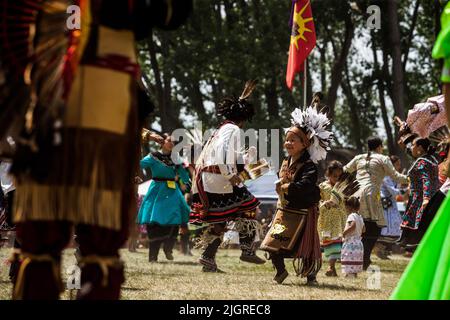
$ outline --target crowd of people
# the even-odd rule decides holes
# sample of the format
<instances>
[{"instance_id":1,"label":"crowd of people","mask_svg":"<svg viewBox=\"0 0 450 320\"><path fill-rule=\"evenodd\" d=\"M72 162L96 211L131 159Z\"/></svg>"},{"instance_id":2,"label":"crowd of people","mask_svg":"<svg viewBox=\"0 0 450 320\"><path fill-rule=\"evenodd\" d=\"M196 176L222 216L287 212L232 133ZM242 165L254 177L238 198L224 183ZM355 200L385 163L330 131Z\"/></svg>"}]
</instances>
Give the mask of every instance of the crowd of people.
<instances>
[{"instance_id":1,"label":"crowd of people","mask_svg":"<svg viewBox=\"0 0 450 320\"><path fill-rule=\"evenodd\" d=\"M224 120L205 144L196 163L175 162L172 152L175 144L170 134L161 135L147 130L142 132L141 143L156 142L161 149L145 156L140 162L141 171L148 171L151 181L147 193L139 202L135 223L148 234L149 262L157 262L161 245L167 260L174 260L173 250L179 236L184 253L190 255L189 225L200 229L197 245L204 249L198 261L204 272L225 272L217 267L216 256L226 230L233 230L238 234L242 261L263 265L266 261L255 254L258 248L267 252L276 272L274 280L281 285L288 275L284 260L293 257L295 273L307 278L307 284L317 284L316 278L324 259L328 265L324 275L338 278L337 262L341 262L342 272L346 277L355 277L370 266L373 248L381 238L389 238L411 255L421 240L448 191L449 181L445 174L449 144L446 140L434 147L429 139L413 133L408 136L407 144L400 142L413 161L409 169L403 175L399 157L383 155L383 142L378 136L367 139L367 152L356 156L345 165L335 160L328 163L324 177L319 177L317 163L325 160L333 134L325 129L329 122L327 116L317 111L320 103L320 95L315 95L311 106L303 110L296 108L292 114L292 125L285 135L284 145L287 155L278 172L279 179L274 187L279 198L270 223L263 234L262 243L254 243L259 225L255 215L260 203L245 186L245 180L250 178L245 165L246 155L234 146L244 122L250 120L254 114L253 105L247 100L255 85L248 82L240 98L226 98L218 107L218 114ZM4 217L10 217L15 186L8 174L10 163L3 161L0 165ZM337 187L352 175L357 188L345 194ZM17 278L18 266L13 259L10 274L13 283ZM401 215L396 204L400 198L407 202L405 211ZM10 218L2 222L4 229L14 227ZM82 237L81 229L74 232ZM129 239L136 244L136 237ZM142 182L139 176L135 182Z\"/></svg>"},{"instance_id":2,"label":"crowd of people","mask_svg":"<svg viewBox=\"0 0 450 320\"><path fill-rule=\"evenodd\" d=\"M138 66L134 48L136 40L148 36L152 25L171 30L180 25L187 16L181 13L192 2L174 1L149 26L142 15L153 2L141 2L135 7L125 0L106 5L102 2L84 8L83 22L90 31L81 39L74 33L71 43L82 42L66 58L64 82L54 84L62 95L50 94L38 85L32 95L51 105L66 105L66 112L55 124L52 138L28 135L19 140L13 163L1 162L2 210L1 224L6 229L16 231L15 249L11 260L10 277L13 284L12 299L58 299L62 288L61 273L61 253L76 233L77 262L81 269L81 286L77 299L119 299L124 276L124 265L119 253L135 224L143 226L148 236L149 262L157 263L161 246L168 260L174 260L173 247L180 234L188 255L189 226L197 226L200 231L198 245L203 249L198 261L202 272L226 273L219 267L216 257L225 232L231 228L239 234L240 261L263 265L265 260L257 255L256 238L259 226L256 215L260 201L246 188L245 181L258 177L249 173L249 165L255 160L236 146L242 127L254 118L255 110L249 99L257 83L247 82L241 95L224 98L217 106L217 115L221 123L203 146L199 159L187 165L174 161L172 155L175 142L170 134L159 135L146 129L140 137L144 117L134 98ZM319 177L318 162L325 161L333 140L333 134L329 129L330 121L320 100L320 94L315 94L310 106L292 110L290 127L286 132L283 146L287 156L282 162L274 188L278 196L276 209L259 246L268 256L275 269L274 281L281 285L289 274L285 264L286 259L293 259L295 275L306 278L307 285L318 285L317 276L325 259L328 264L325 276L338 277L337 262L341 263L343 276L354 277L370 267L372 251L381 237L390 237L412 255L426 234L447 195L450 184L448 170L449 136L434 144L430 135L446 126L429 126L435 120L449 117L449 86L443 95L430 100L436 108L415 108L400 130L399 143L414 161L404 174L398 157L384 155L382 138L374 136L367 139L367 152L356 156L346 164L335 161L328 163L325 177ZM152 181L145 197L136 209L136 176L142 169L151 171ZM160 150L144 156L138 169L139 143L151 140L160 145ZM400 215L396 202L398 195L408 199L405 212ZM36 84L45 82L40 76L46 72L34 72L30 81ZM447 59L443 81L449 84ZM10 174L14 175L17 184L12 183Z\"/></svg>"},{"instance_id":3,"label":"crowd of people","mask_svg":"<svg viewBox=\"0 0 450 320\"><path fill-rule=\"evenodd\" d=\"M400 157L384 155L383 142L378 136L367 139L367 152L356 156L345 165L335 160L328 163L324 177L319 177L317 162L325 160L334 135L326 129L329 123L327 116L319 111L320 95L316 94L310 107L292 111L292 125L286 132L283 145L288 157L281 164L275 189L278 196L276 208L259 249L266 251L276 271L274 281L280 284L289 276L284 259L294 258L294 269L297 276L307 277L307 285L317 285L317 275L324 259L328 264L325 276L338 277L337 262L341 263L343 276L353 277L370 267L372 250L381 237L390 238L411 255L420 242L446 195L450 184L446 176L449 141L445 140L434 146L429 139L410 132L407 139L398 140L413 161L408 171L402 174ZM189 241L189 225L200 228L198 244L204 249L198 261L204 272L225 272L217 266L216 256L225 232L231 229L238 233L241 252L240 260L261 265L266 261L257 256L255 240L259 225L255 215L260 203L243 184L249 178L246 157L234 143L239 140L239 129L254 116L253 106L248 99L256 84L249 81L240 98L226 98L218 106L218 115L223 121L203 146L200 156L195 163L176 162L173 157L174 141L170 134L159 135L145 129L142 134L141 142L155 141L161 149L145 156L140 162L141 170L149 171L152 180L146 194L139 203L135 223L145 230L148 237L149 262L157 263L161 245L167 260L174 260L173 249L178 237L182 240L185 253L191 255ZM4 229L14 228L11 211L15 187L9 174L10 162L1 162L1 175L3 216L2 225ZM13 258L10 273L11 280L16 283L19 270L18 260ZM82 245L87 230L80 226L75 230L78 244ZM356 182L357 187L346 193L341 190L345 180ZM405 210L401 215L396 205L399 198L408 200ZM137 176L135 182L143 182ZM16 240L17 250L21 247Z\"/></svg>"},{"instance_id":4,"label":"crowd of people","mask_svg":"<svg viewBox=\"0 0 450 320\"><path fill-rule=\"evenodd\" d=\"M325 276L338 277L336 263L341 262L342 273L350 277L369 268L372 262L371 256L376 244L384 244L384 251L377 250L377 256L388 260L389 248L395 245L403 249L405 256L411 256L424 234L446 194L448 182L444 172L448 149L448 140L434 146L430 140L413 133L408 138L406 146L403 139L398 140L413 161L408 171L402 170L400 158L394 155L384 156L383 141L374 135L367 140L367 152L356 156L345 165L335 160L328 163L324 178L318 175L317 162L325 159L327 153L320 153L317 149L327 150L327 144L332 140L332 133L325 130L318 145L308 136L310 132L319 130L310 126L322 116L317 110L317 94L311 108L303 110L297 109L292 113L292 126L286 133L284 147L288 156L282 164L278 173L279 179L275 188L279 198L270 223L266 228L260 249L268 252L276 273L274 280L281 284L288 275L284 260L288 258L295 258L295 274L305 276L308 284L317 284L316 276L321 268L323 258L328 264ZM162 162L162 155L169 155L173 144L167 134L164 138L147 131L144 141L152 140L161 144L162 150L145 157L141 162L141 168L151 168L153 180L140 208L137 223L146 225L149 239L150 261L156 261L160 243L164 243L164 251L169 261L173 258L170 252L177 234L180 226L180 235L186 235L187 224L204 227L199 239L204 250L199 260L204 272L225 272L216 265L216 254L223 240L224 231L231 229L239 234L239 241L242 251L241 260L253 263L265 263L256 254L255 236L258 223L255 219L259 202L245 187L242 172L246 171L244 164L224 164L223 156L244 157L231 143L239 134L239 128L253 116L253 106L242 96L238 99L227 98L218 106L218 115L223 117L223 121L205 145L196 164L187 165L175 164L168 157ZM359 187L351 194L344 194L336 187L351 174ZM400 214L396 203L401 200L406 203L406 210ZM189 195L186 199L192 199L189 210L183 194ZM163 215L164 221L150 218ZM155 239L155 230L167 230L158 234ZM324 117L323 129L327 124L328 118ZM166 173L162 175L160 167L166 168ZM191 185L192 178L192 191L185 187Z\"/></svg>"}]
</instances>

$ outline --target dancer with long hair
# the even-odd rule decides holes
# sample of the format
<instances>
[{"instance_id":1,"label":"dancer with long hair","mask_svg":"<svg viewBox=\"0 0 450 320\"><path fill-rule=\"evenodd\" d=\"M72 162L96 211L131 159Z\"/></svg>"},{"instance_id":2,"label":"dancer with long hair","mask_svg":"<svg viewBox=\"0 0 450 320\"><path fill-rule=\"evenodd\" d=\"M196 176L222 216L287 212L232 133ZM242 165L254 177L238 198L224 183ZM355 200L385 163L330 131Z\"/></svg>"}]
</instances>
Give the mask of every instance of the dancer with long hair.
<instances>
[{"instance_id":1,"label":"dancer with long hair","mask_svg":"<svg viewBox=\"0 0 450 320\"><path fill-rule=\"evenodd\" d=\"M403 220L401 225L402 231L402 235L400 243L406 247L407 252L412 253L420 240L418 229L422 219L423 214L430 200L439 189L440 185L439 178L438 162L434 155L435 150L428 138L421 138L419 137L413 140L411 151L415 161L408 171L408 175L410 182L410 190L408 202L405 212L402 217Z\"/></svg>"},{"instance_id":2,"label":"dancer with long hair","mask_svg":"<svg viewBox=\"0 0 450 320\"><path fill-rule=\"evenodd\" d=\"M355 156L348 164L344 166L344 171L351 173L356 171L356 178L360 184L360 188L356 195L360 200L360 213L363 218L366 229L362 239L364 247L364 258L363 269L366 270L371 263L370 257L373 249L381 233L381 229L387 225L384 216L380 192L384 177L389 176L395 181L399 183L408 183L408 177L396 171L389 157L382 154L383 148L382 140L378 137L371 137L367 139L368 152Z\"/></svg>"}]
</instances>

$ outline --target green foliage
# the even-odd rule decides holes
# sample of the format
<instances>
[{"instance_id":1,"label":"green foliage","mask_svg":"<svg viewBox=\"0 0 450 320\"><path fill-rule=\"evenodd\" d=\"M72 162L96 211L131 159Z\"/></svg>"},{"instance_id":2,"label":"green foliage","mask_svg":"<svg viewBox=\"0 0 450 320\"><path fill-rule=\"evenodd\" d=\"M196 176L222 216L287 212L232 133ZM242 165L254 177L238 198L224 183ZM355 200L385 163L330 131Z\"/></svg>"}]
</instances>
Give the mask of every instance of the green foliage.
<instances>
[{"instance_id":1,"label":"green foliage","mask_svg":"<svg viewBox=\"0 0 450 320\"><path fill-rule=\"evenodd\" d=\"M220 120L215 117L214 106L226 95L239 95L247 79L258 79L259 83L252 97L257 113L250 126L256 128L280 128L288 126L290 112L303 101L303 91L299 76L296 80L293 92L288 91L285 84L285 76L290 36L288 23L291 9L291 0L195 0L193 13L186 24L178 30L169 32L154 30L152 40L156 49L158 66L163 79L170 79L171 95L170 106L172 114L177 115L185 126L190 127L194 124L186 120L195 118L202 121L205 128L217 125ZM308 61L310 76L308 84L309 92L321 91L326 94L331 82L333 66L340 52L345 34L345 20L350 15L355 28L354 36L350 52L347 58L347 76L343 76L342 81L348 81L353 98L339 88L335 109L334 126L346 146L357 147L378 128L384 129L380 116L380 104L376 81L383 81L386 88L384 94L387 107L392 107L390 94L392 61L386 28L372 32L366 28L366 7L371 4L380 4L383 23L387 23L385 7L386 1L374 1L364 0L354 1L358 6L357 10L340 0L311 0L317 36L317 47L313 51ZM440 65L431 59L431 51L436 32L435 1L420 1L419 10L413 32L413 40L409 42L413 11L416 0L403 0L398 2L398 14L401 38L402 59L409 52L404 75L405 95L405 105L407 109L430 96L439 94L438 82ZM156 101L155 77L145 43L139 46L141 66L147 77L152 98ZM348 99L353 99L358 108L358 125L352 117ZM383 52L388 55L388 73L382 74ZM379 71L374 68L372 43L378 54ZM160 115L157 111L152 120L159 119Z\"/></svg>"}]
</instances>

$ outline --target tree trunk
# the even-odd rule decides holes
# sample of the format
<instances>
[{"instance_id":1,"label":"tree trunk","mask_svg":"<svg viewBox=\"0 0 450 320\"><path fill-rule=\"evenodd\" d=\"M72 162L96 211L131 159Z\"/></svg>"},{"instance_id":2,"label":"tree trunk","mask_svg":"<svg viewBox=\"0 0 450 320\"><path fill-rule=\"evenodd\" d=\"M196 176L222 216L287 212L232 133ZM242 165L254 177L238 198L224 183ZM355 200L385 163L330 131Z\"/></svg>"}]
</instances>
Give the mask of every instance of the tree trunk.
<instances>
[{"instance_id":1,"label":"tree trunk","mask_svg":"<svg viewBox=\"0 0 450 320\"><path fill-rule=\"evenodd\" d=\"M235 19L235 15L234 15L231 1L227 0L224 0L225 16L225 22L228 29L228 30L232 30L234 27Z\"/></svg>"},{"instance_id":2,"label":"tree trunk","mask_svg":"<svg viewBox=\"0 0 450 320\"><path fill-rule=\"evenodd\" d=\"M382 74L384 85L385 83L385 88L390 98L393 95L391 77L389 71L389 59L387 45L386 47L383 43L383 49L382 53L383 57Z\"/></svg>"},{"instance_id":3,"label":"tree trunk","mask_svg":"<svg viewBox=\"0 0 450 320\"><path fill-rule=\"evenodd\" d=\"M307 76L306 75L307 80L306 87L306 105L309 105L312 99L313 94L312 89L312 75L311 77L312 71L313 70L310 66L310 63L308 63Z\"/></svg>"},{"instance_id":4,"label":"tree trunk","mask_svg":"<svg viewBox=\"0 0 450 320\"><path fill-rule=\"evenodd\" d=\"M320 54L320 65L321 85L321 92L325 92L327 87L326 74L326 51L327 43L325 43L321 49L318 45L318 47Z\"/></svg>"},{"instance_id":5,"label":"tree trunk","mask_svg":"<svg viewBox=\"0 0 450 320\"><path fill-rule=\"evenodd\" d=\"M434 34L435 32L435 36L434 38L436 39L441 29L441 23L440 18L443 8L441 5L439 0L435 0L434 4L435 6L435 11L434 9L435 17L434 15L435 24L434 22L435 27ZM434 59L435 63L438 67L438 70L442 70L444 62L444 59Z\"/></svg>"},{"instance_id":6,"label":"tree trunk","mask_svg":"<svg viewBox=\"0 0 450 320\"><path fill-rule=\"evenodd\" d=\"M352 137L355 144L356 148L359 153L362 153L363 149L363 145L361 135L361 126L359 116L358 117L359 112L358 103L355 98L353 94L349 78L347 63L345 63L345 78L341 85L344 93L346 97L351 111L350 115L352 122Z\"/></svg>"},{"instance_id":7,"label":"tree trunk","mask_svg":"<svg viewBox=\"0 0 450 320\"><path fill-rule=\"evenodd\" d=\"M153 38L153 34L147 39L147 44L150 56L151 67L155 78L155 87L157 103L157 108L159 112L161 120L161 125L163 129L167 126L167 121L164 106L165 105L164 98L164 93L162 81L161 74L158 62L157 62L155 45Z\"/></svg>"},{"instance_id":8,"label":"tree trunk","mask_svg":"<svg viewBox=\"0 0 450 320\"><path fill-rule=\"evenodd\" d=\"M164 111L166 115L166 121L162 127L163 132L171 132L175 129L181 127L181 122L179 118L179 110L175 110L175 105L172 104L172 90L171 86L172 78L172 70L169 64L165 63L163 65L163 72L164 94ZM161 33L160 42L161 40L161 49L163 57L169 57L169 40L166 33Z\"/></svg>"},{"instance_id":9,"label":"tree trunk","mask_svg":"<svg viewBox=\"0 0 450 320\"><path fill-rule=\"evenodd\" d=\"M391 78L389 73L388 60L388 54L387 49L383 49L383 57L382 76L380 80L383 85L384 89L382 94L383 96L383 100L379 102L381 103L385 101L384 91L387 92L392 102L393 91L393 87L391 82ZM405 152L400 150L399 146L397 145L397 141L399 134L399 128L394 124L394 134L393 136L395 152L393 153L399 156L403 164L406 165L409 163L408 157L407 157ZM404 120L404 116L400 117ZM394 110L394 116L395 114L395 108ZM387 121L392 120L391 118Z\"/></svg>"},{"instance_id":10,"label":"tree trunk","mask_svg":"<svg viewBox=\"0 0 450 320\"><path fill-rule=\"evenodd\" d=\"M374 67L373 74L375 75L375 79L377 83L377 88L380 104L382 116L383 121L386 132L388 144L388 149L390 154L394 154L398 155L400 154L399 149L393 138L391 126L389 119L385 102L384 91L385 93L384 87L384 83L382 77L382 72L379 66L376 48L374 38L374 34L372 31L372 47L374 62Z\"/></svg>"},{"instance_id":11,"label":"tree trunk","mask_svg":"<svg viewBox=\"0 0 450 320\"><path fill-rule=\"evenodd\" d=\"M283 85L281 86L282 94L283 98L285 98L287 102L288 107L287 108L288 110L292 110L294 108L299 106L299 104L294 97L291 91L287 89L287 86Z\"/></svg>"},{"instance_id":12,"label":"tree trunk","mask_svg":"<svg viewBox=\"0 0 450 320\"><path fill-rule=\"evenodd\" d=\"M394 106L395 114L402 118L405 118L404 95L404 76L401 57L401 41L398 17L398 9L396 0L387 0L387 21L392 60L392 94L391 98Z\"/></svg>"},{"instance_id":13,"label":"tree trunk","mask_svg":"<svg viewBox=\"0 0 450 320\"><path fill-rule=\"evenodd\" d=\"M409 33L407 43L405 47L405 51L402 66L403 74L405 71L409 53L409 49L410 49L416 24L418 15L418 11L420 4L420 0L416 0L416 2L411 20L412 20L411 25L409 29Z\"/></svg>"},{"instance_id":14,"label":"tree trunk","mask_svg":"<svg viewBox=\"0 0 450 320\"><path fill-rule=\"evenodd\" d=\"M268 110L269 118L270 120L274 120L278 118L279 116L279 109L277 91L277 87L276 80L273 76L269 81L268 85L266 86L264 90L268 106Z\"/></svg>"},{"instance_id":15,"label":"tree trunk","mask_svg":"<svg viewBox=\"0 0 450 320\"><path fill-rule=\"evenodd\" d=\"M147 42L150 55L151 67L154 73L156 85L155 87L158 104L157 106L161 120L162 132L170 132L174 129L180 126L180 122L178 118L178 112L171 107L171 96L172 92L171 87L171 72L168 67L168 65L163 65L163 72L162 72L157 60L156 53L156 47L152 35ZM163 33L160 38L162 54L166 57L168 54L168 44Z\"/></svg>"},{"instance_id":16,"label":"tree trunk","mask_svg":"<svg viewBox=\"0 0 450 320\"><path fill-rule=\"evenodd\" d=\"M196 81L193 81L191 90L190 94L190 98L192 105L192 106L197 113L200 121L205 122L208 120L204 106L203 101L203 96L200 89L200 83L198 80L194 80Z\"/></svg>"},{"instance_id":17,"label":"tree trunk","mask_svg":"<svg viewBox=\"0 0 450 320\"><path fill-rule=\"evenodd\" d=\"M221 1L213 1L217 3L213 5L213 10L212 10L214 13L215 21L217 25L218 34L222 35L222 26L221 7Z\"/></svg>"},{"instance_id":18,"label":"tree trunk","mask_svg":"<svg viewBox=\"0 0 450 320\"><path fill-rule=\"evenodd\" d=\"M337 98L337 91L342 80L343 76L343 71L345 66L345 62L347 58L352 42L355 28L352 20L350 15L347 15L345 22L345 37L341 47L340 53L332 69L331 78L331 83L327 93L326 102L329 109L329 116L332 120L334 117L334 113L335 105Z\"/></svg>"}]
</instances>

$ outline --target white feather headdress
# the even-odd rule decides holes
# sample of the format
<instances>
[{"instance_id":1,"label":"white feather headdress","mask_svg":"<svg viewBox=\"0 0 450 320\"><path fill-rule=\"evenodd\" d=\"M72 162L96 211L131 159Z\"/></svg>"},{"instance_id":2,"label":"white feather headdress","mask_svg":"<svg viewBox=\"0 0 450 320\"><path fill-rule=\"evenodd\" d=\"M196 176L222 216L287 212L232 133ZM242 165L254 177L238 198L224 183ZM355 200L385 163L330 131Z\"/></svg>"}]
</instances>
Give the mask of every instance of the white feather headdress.
<instances>
[{"instance_id":1,"label":"white feather headdress","mask_svg":"<svg viewBox=\"0 0 450 320\"><path fill-rule=\"evenodd\" d=\"M291 118L292 125L301 127L306 131L306 135L310 140L310 145L308 148L311 160L315 163L326 158L327 152L330 148L330 145L333 138L333 132L326 130L330 123L327 115L317 110L316 107L309 106L305 109L296 108L291 114L292 120Z\"/></svg>"}]
</instances>

